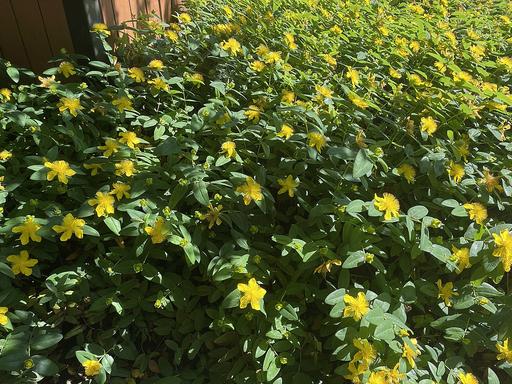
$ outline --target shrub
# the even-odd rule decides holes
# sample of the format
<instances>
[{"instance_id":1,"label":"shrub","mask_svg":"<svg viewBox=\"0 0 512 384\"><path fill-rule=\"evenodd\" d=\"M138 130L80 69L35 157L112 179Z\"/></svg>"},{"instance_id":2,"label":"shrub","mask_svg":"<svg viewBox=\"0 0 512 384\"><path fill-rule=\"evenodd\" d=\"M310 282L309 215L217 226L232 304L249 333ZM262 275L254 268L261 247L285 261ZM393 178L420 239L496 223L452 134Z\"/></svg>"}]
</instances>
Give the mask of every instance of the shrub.
<instances>
[{"instance_id":1,"label":"shrub","mask_svg":"<svg viewBox=\"0 0 512 384\"><path fill-rule=\"evenodd\" d=\"M96 24L92 31L105 47L104 62L67 54L41 76L4 64L13 83L0 91L1 248L0 253L0 368L3 382L190 383L450 383L508 383L512 353L509 348L511 305L509 275L512 259L510 105L511 50L511 5L506 1L435 0L431 2L296 0L189 1L188 10L170 25L149 17L141 20L111 47L110 29Z\"/></svg>"}]
</instances>

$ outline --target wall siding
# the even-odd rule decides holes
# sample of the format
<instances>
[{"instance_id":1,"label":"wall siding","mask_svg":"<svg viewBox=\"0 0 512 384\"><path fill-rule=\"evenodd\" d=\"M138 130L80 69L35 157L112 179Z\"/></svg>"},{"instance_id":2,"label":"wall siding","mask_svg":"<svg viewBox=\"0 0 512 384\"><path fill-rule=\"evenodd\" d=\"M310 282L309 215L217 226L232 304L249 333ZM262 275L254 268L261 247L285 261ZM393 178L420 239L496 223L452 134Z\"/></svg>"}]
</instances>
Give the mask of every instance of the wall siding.
<instances>
[{"instance_id":1,"label":"wall siding","mask_svg":"<svg viewBox=\"0 0 512 384\"><path fill-rule=\"evenodd\" d=\"M47 61L64 49L69 52L75 51L70 30L74 26L69 21L65 11L64 0L0 0L0 55L15 65L32 69L39 72L50 66ZM130 26L134 26L133 20L140 14L153 13L167 22L177 8L178 0L97 0L97 6L103 22L108 25L115 25L125 22Z\"/></svg>"}]
</instances>

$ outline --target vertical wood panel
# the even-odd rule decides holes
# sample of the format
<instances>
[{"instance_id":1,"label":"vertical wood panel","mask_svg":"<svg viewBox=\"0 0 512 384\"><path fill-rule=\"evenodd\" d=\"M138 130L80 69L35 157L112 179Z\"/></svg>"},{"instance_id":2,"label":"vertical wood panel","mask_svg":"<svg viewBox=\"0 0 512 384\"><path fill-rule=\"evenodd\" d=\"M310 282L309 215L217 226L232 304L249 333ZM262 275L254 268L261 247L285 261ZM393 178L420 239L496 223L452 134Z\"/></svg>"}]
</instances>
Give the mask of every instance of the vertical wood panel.
<instances>
[{"instance_id":1,"label":"vertical wood panel","mask_svg":"<svg viewBox=\"0 0 512 384\"><path fill-rule=\"evenodd\" d=\"M132 19L132 15L129 1L125 0L111 0L112 2L113 9L115 14L115 19L117 24L120 24L127 21Z\"/></svg>"},{"instance_id":2,"label":"vertical wood panel","mask_svg":"<svg viewBox=\"0 0 512 384\"><path fill-rule=\"evenodd\" d=\"M28 56L20 33L17 25L15 16L10 4L10 0L0 0L0 43L4 57L19 66L28 67L32 67Z\"/></svg>"},{"instance_id":3,"label":"vertical wood panel","mask_svg":"<svg viewBox=\"0 0 512 384\"><path fill-rule=\"evenodd\" d=\"M69 53L74 51L69 28L63 4L61 1L51 0L39 0L39 4L50 45L53 55L57 55L61 48L65 48Z\"/></svg>"},{"instance_id":4,"label":"vertical wood panel","mask_svg":"<svg viewBox=\"0 0 512 384\"><path fill-rule=\"evenodd\" d=\"M48 40L37 0L16 0L11 3L23 42L30 57L30 61L34 70L38 71L44 69L48 60L52 55L50 44Z\"/></svg>"},{"instance_id":5,"label":"vertical wood panel","mask_svg":"<svg viewBox=\"0 0 512 384\"><path fill-rule=\"evenodd\" d=\"M112 2L111 0L98 0L100 5L104 22L106 24L109 26L115 25L116 21L114 12Z\"/></svg>"},{"instance_id":6,"label":"vertical wood panel","mask_svg":"<svg viewBox=\"0 0 512 384\"><path fill-rule=\"evenodd\" d=\"M160 17L161 17L161 12L160 5L158 0L146 0L146 4L147 12L148 14L152 14L154 13Z\"/></svg>"}]
</instances>

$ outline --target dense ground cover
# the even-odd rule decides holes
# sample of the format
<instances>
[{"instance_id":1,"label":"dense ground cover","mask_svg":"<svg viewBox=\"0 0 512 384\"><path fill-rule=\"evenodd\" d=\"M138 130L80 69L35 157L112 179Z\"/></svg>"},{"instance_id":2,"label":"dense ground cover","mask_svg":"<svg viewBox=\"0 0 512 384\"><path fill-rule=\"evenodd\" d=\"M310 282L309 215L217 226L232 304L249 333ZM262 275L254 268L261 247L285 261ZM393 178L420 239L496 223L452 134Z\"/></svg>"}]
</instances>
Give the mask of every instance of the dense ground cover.
<instances>
[{"instance_id":1,"label":"dense ground cover","mask_svg":"<svg viewBox=\"0 0 512 384\"><path fill-rule=\"evenodd\" d=\"M510 383L512 352L508 347L512 316L509 276L512 260L512 188L510 128L512 56L512 4L507 1L334 1L330 0L234 1L189 1L188 10L170 25L153 19L141 20L136 30L114 31L124 37L111 49L112 31L96 24L92 31L105 47L104 62L66 54L41 76L3 64L12 84L0 90L0 274L0 375L2 383L58 382L135 383L407 383Z\"/></svg>"}]
</instances>

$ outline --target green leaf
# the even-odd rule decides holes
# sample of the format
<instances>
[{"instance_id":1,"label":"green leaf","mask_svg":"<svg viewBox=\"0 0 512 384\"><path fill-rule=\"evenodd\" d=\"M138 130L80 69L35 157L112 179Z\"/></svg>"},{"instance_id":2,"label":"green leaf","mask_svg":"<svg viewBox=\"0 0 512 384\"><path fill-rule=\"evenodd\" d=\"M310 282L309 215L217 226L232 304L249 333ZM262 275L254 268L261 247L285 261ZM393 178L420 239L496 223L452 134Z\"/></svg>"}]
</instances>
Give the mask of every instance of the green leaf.
<instances>
[{"instance_id":1,"label":"green leaf","mask_svg":"<svg viewBox=\"0 0 512 384\"><path fill-rule=\"evenodd\" d=\"M376 327L374 333L374 337L379 340L393 340L395 336L393 322L389 320L385 320L380 322L379 323Z\"/></svg>"},{"instance_id":2,"label":"green leaf","mask_svg":"<svg viewBox=\"0 0 512 384\"><path fill-rule=\"evenodd\" d=\"M241 292L237 289L235 289L229 293L224 299L221 304L221 308L231 308L238 307L240 302Z\"/></svg>"},{"instance_id":3,"label":"green leaf","mask_svg":"<svg viewBox=\"0 0 512 384\"><path fill-rule=\"evenodd\" d=\"M462 328L456 327L448 327L445 331L445 333L444 337L449 340L456 341L461 341L465 336L465 332Z\"/></svg>"},{"instance_id":4,"label":"green leaf","mask_svg":"<svg viewBox=\"0 0 512 384\"><path fill-rule=\"evenodd\" d=\"M2 262L0 262L0 273L2 273L7 276L11 278L14 278L15 276L10 267L6 264Z\"/></svg>"},{"instance_id":5,"label":"green leaf","mask_svg":"<svg viewBox=\"0 0 512 384\"><path fill-rule=\"evenodd\" d=\"M347 290L343 289L339 289L330 293L325 299L325 303L329 305L334 305L338 303L343 302L343 298Z\"/></svg>"},{"instance_id":6,"label":"green leaf","mask_svg":"<svg viewBox=\"0 0 512 384\"><path fill-rule=\"evenodd\" d=\"M419 205L410 208L407 213L408 216L415 220L420 220L428 214L428 209L423 206Z\"/></svg>"},{"instance_id":7,"label":"green leaf","mask_svg":"<svg viewBox=\"0 0 512 384\"><path fill-rule=\"evenodd\" d=\"M36 329L31 339L30 345L31 349L37 351L49 348L53 346L59 342L64 337L60 333L52 330L44 329Z\"/></svg>"},{"instance_id":8,"label":"green leaf","mask_svg":"<svg viewBox=\"0 0 512 384\"><path fill-rule=\"evenodd\" d=\"M193 184L193 192L194 196L199 203L205 206L206 206L210 203L207 189L206 184L204 181L198 181Z\"/></svg>"},{"instance_id":9,"label":"green leaf","mask_svg":"<svg viewBox=\"0 0 512 384\"><path fill-rule=\"evenodd\" d=\"M121 227L121 223L115 218L111 216L110 216L106 218L105 217L104 222L111 231L115 234L119 236L120 235Z\"/></svg>"},{"instance_id":10,"label":"green leaf","mask_svg":"<svg viewBox=\"0 0 512 384\"><path fill-rule=\"evenodd\" d=\"M56 363L44 356L39 355L35 355L30 358L34 364L33 370L43 376L49 377L54 376L59 372L59 368Z\"/></svg>"},{"instance_id":11,"label":"green leaf","mask_svg":"<svg viewBox=\"0 0 512 384\"><path fill-rule=\"evenodd\" d=\"M500 384L500 381L498 377L494 371L490 368L488 368L487 372L488 384Z\"/></svg>"},{"instance_id":12,"label":"green leaf","mask_svg":"<svg viewBox=\"0 0 512 384\"><path fill-rule=\"evenodd\" d=\"M360 149L356 156L353 167L353 178L359 178L371 172L374 166L373 162L366 156L366 150Z\"/></svg>"},{"instance_id":13,"label":"green leaf","mask_svg":"<svg viewBox=\"0 0 512 384\"><path fill-rule=\"evenodd\" d=\"M363 251L357 251L349 254L349 256L345 260L342 265L342 268L349 269L354 268L364 263L365 261L365 252Z\"/></svg>"},{"instance_id":14,"label":"green leaf","mask_svg":"<svg viewBox=\"0 0 512 384\"><path fill-rule=\"evenodd\" d=\"M83 230L84 234L86 235L99 237L100 235L98 231L94 228L88 225L84 225Z\"/></svg>"},{"instance_id":15,"label":"green leaf","mask_svg":"<svg viewBox=\"0 0 512 384\"><path fill-rule=\"evenodd\" d=\"M8 67L6 71L9 77L16 83L18 83L20 78L20 75L18 69L14 67Z\"/></svg>"}]
</instances>

